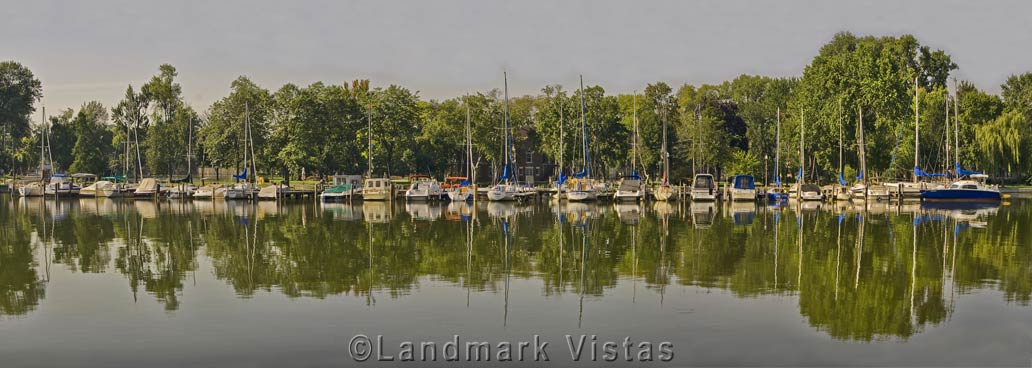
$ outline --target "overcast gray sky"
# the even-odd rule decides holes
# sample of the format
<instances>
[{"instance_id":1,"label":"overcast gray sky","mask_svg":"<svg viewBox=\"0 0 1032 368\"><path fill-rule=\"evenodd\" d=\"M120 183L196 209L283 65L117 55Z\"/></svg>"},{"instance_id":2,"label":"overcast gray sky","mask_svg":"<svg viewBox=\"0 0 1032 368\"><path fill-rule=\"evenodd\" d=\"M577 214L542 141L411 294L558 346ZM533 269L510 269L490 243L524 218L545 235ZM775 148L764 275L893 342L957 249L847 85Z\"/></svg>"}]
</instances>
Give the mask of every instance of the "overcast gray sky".
<instances>
[{"instance_id":1,"label":"overcast gray sky","mask_svg":"<svg viewBox=\"0 0 1032 368\"><path fill-rule=\"evenodd\" d=\"M303 86L318 80L336 84L358 78L369 78L375 86L401 84L429 98L442 98L501 87L501 71L509 70L511 94L536 93L544 84L559 83L573 88L582 73L587 84L600 84L612 93L641 90L646 83L661 80L673 85L723 82L743 73L776 76L798 75L822 45L838 31L879 35L914 34L921 43L946 50L961 68L956 75L994 93L1009 75L1032 70L1032 1L557 1L143 1L87 1L3 0L3 20L0 24L0 60L17 60L30 68L43 83L46 106L53 111L97 99L109 107L121 98L128 83L137 87L155 74L160 63L172 63L178 70L186 101L201 110L228 93L230 81L243 74L272 91L289 81Z\"/></svg>"}]
</instances>

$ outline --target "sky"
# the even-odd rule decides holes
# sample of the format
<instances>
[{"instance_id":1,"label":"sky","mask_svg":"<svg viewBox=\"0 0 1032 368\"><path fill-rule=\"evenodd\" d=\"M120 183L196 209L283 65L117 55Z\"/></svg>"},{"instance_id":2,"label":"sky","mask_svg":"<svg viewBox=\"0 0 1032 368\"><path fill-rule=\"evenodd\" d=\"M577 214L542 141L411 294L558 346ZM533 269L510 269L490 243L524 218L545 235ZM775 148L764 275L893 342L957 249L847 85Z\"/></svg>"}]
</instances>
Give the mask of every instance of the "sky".
<instances>
[{"instance_id":1,"label":"sky","mask_svg":"<svg viewBox=\"0 0 1032 368\"><path fill-rule=\"evenodd\" d=\"M946 51L960 67L954 76L995 94L1009 75L1032 71L1032 1L636 1L588 0L462 1L308 1L304 0L192 1L100 0L96 1L0 0L5 15L0 23L0 60L16 60L31 69L44 85L44 103L49 111L77 107L93 99L111 107L121 99L128 84L137 88L158 72L158 65L168 62L177 68L186 101L200 111L229 93L230 82L243 74L273 92L286 82L304 86L317 81L336 84L356 79L370 79L373 86L403 85L425 98L440 99L502 87L502 71L508 71L510 95L535 94L546 84L561 84L572 90L582 74L587 85L602 85L611 94L644 90L645 84L662 80L671 85L717 83L745 74L798 77L820 48L840 31L879 36L914 34L922 44Z\"/></svg>"}]
</instances>

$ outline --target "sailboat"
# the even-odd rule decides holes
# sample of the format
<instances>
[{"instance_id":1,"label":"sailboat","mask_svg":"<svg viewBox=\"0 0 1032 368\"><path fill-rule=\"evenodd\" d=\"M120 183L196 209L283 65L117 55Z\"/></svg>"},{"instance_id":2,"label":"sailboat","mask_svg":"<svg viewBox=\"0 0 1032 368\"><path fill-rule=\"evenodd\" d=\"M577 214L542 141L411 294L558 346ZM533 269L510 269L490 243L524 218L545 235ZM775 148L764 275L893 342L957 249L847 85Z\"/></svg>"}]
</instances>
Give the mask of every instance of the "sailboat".
<instances>
[{"instance_id":1,"label":"sailboat","mask_svg":"<svg viewBox=\"0 0 1032 368\"><path fill-rule=\"evenodd\" d=\"M839 124L839 158L838 169L839 173L838 182L832 185L832 192L836 201L846 201L850 200L850 189L847 182L844 178L843 151L843 142L844 128L841 115L842 105L841 98L839 102L838 118Z\"/></svg>"},{"instance_id":2,"label":"sailboat","mask_svg":"<svg viewBox=\"0 0 1032 368\"><path fill-rule=\"evenodd\" d=\"M31 182L17 188L17 190L19 195L23 197L39 197L44 195L45 190L44 186L45 176L45 151L44 140L46 123L45 106L42 109L43 120L41 123L38 135L40 142L41 156L40 154L39 181Z\"/></svg>"},{"instance_id":3,"label":"sailboat","mask_svg":"<svg viewBox=\"0 0 1032 368\"><path fill-rule=\"evenodd\" d=\"M822 201L824 197L823 193L817 185L805 183L805 133L804 135L805 125L804 112L802 108L800 110L800 165L799 174L797 180L797 184L794 192L801 201ZM790 191L790 198L792 194Z\"/></svg>"},{"instance_id":4,"label":"sailboat","mask_svg":"<svg viewBox=\"0 0 1032 368\"><path fill-rule=\"evenodd\" d=\"M565 149L564 142L564 108L561 95L557 95L557 100L560 100L559 113L559 121L558 174L555 186L556 191L551 200L556 202L560 201L566 197L564 185L568 178L565 173L563 165Z\"/></svg>"},{"instance_id":5,"label":"sailboat","mask_svg":"<svg viewBox=\"0 0 1032 368\"><path fill-rule=\"evenodd\" d=\"M663 119L662 126L662 135L663 139L661 148L661 152L663 168L662 180L659 186L658 186L653 190L653 194L656 200L661 201L667 201L676 199L674 188L669 183L669 159L667 133L667 124L666 119Z\"/></svg>"},{"instance_id":6,"label":"sailboat","mask_svg":"<svg viewBox=\"0 0 1032 368\"><path fill-rule=\"evenodd\" d=\"M581 127L583 139L583 168L581 172L573 175L575 179L571 185L567 194L568 201L580 202L593 201L597 199L597 191L595 184L591 178L591 164L589 150L589 138L587 132L585 109L585 101L583 83L583 78L581 75L580 84L581 114Z\"/></svg>"},{"instance_id":7,"label":"sailboat","mask_svg":"<svg viewBox=\"0 0 1032 368\"><path fill-rule=\"evenodd\" d=\"M778 203L786 200L789 198L781 186L780 173L780 108L777 109L776 132L775 167L774 175L775 179L775 187L768 189L766 196L768 201Z\"/></svg>"},{"instance_id":8,"label":"sailboat","mask_svg":"<svg viewBox=\"0 0 1032 368\"><path fill-rule=\"evenodd\" d=\"M198 188L192 184L192 165L193 127L192 129L193 122L191 121L187 123L188 137L186 157L187 165L187 173L185 177L181 179L174 180L170 183L175 184L169 190L167 194L168 198L173 199L186 199L192 197Z\"/></svg>"},{"instance_id":9,"label":"sailboat","mask_svg":"<svg viewBox=\"0 0 1032 368\"><path fill-rule=\"evenodd\" d=\"M224 194L224 199L235 200L245 199L249 200L255 197L256 192L256 188L252 181L256 176L256 166L254 163L254 155L249 116L249 108L245 103L244 148L243 146L244 158L244 167L243 172L239 175L234 175L234 178L245 181L241 183L239 182L226 190ZM251 162L248 162L249 154ZM250 173L248 169L251 169Z\"/></svg>"},{"instance_id":10,"label":"sailboat","mask_svg":"<svg viewBox=\"0 0 1032 368\"><path fill-rule=\"evenodd\" d=\"M367 176L363 182L362 187L362 197L364 201L386 201L393 198L393 186L389 177L373 177L372 144L372 134L373 136L371 121L372 109L370 105L367 115L367 165L368 171Z\"/></svg>"},{"instance_id":11,"label":"sailboat","mask_svg":"<svg viewBox=\"0 0 1032 368\"><path fill-rule=\"evenodd\" d=\"M883 185L873 185L869 184L868 176L865 176L867 171L866 160L866 138L863 120L863 112L862 107L859 110L859 122L857 128L857 141L860 163L859 175L857 177L858 182L854 186L850 188L850 199L856 201L877 200L888 200L892 198L887 187Z\"/></svg>"},{"instance_id":12,"label":"sailboat","mask_svg":"<svg viewBox=\"0 0 1032 368\"><path fill-rule=\"evenodd\" d=\"M503 122L503 145L504 165L503 172L497 183L488 191L487 196L490 201L512 201L517 199L518 191L516 187L514 177L515 177L511 146L511 142L509 106L507 86L507 73L503 73L505 106Z\"/></svg>"},{"instance_id":13,"label":"sailboat","mask_svg":"<svg viewBox=\"0 0 1032 368\"><path fill-rule=\"evenodd\" d=\"M895 192L898 197L902 200L915 200L920 199L922 190L932 189L928 184L919 180L923 177L942 177L946 175L942 174L935 174L926 172L919 167L919 149L920 145L919 132L920 134L919 111L920 103L918 79L915 76L915 93L914 97L915 105L915 121L914 166L912 182L908 183L904 182L886 183L885 185Z\"/></svg>"},{"instance_id":14,"label":"sailboat","mask_svg":"<svg viewBox=\"0 0 1032 368\"><path fill-rule=\"evenodd\" d=\"M614 199L618 201L639 201L644 195L644 188L640 177L637 172L637 153L639 142L639 138L638 121L636 113L637 109L637 95L635 92L633 106L633 125L634 135L632 145L632 152L631 156L632 160L632 168L630 176L622 178L614 195Z\"/></svg>"},{"instance_id":15,"label":"sailboat","mask_svg":"<svg viewBox=\"0 0 1032 368\"><path fill-rule=\"evenodd\" d=\"M456 180L462 180L458 184L447 189L447 195L450 200L454 202L464 202L473 199L473 193L475 193L471 186L473 181L473 176L472 164L473 166L472 153L471 128L470 121L470 111L468 101L466 102L466 122L465 131L467 147L466 178L453 178ZM450 178L445 178L446 185Z\"/></svg>"},{"instance_id":16,"label":"sailboat","mask_svg":"<svg viewBox=\"0 0 1032 368\"><path fill-rule=\"evenodd\" d=\"M982 172L965 170L961 166L959 160L959 117L957 103L954 103L954 149L955 159L954 166L956 175L960 180L954 182L947 188L927 190L922 190L920 197L922 201L980 202L997 202L1003 199L998 186L986 184L988 177Z\"/></svg>"}]
</instances>

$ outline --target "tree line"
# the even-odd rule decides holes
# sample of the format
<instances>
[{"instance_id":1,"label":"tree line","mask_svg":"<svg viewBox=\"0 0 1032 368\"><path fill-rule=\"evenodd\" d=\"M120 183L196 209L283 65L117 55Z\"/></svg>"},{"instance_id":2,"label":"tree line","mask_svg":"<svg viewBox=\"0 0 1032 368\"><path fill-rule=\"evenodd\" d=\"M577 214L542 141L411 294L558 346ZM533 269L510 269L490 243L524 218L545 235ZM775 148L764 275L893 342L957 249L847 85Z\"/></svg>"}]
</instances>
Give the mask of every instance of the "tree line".
<instances>
[{"instance_id":1,"label":"tree line","mask_svg":"<svg viewBox=\"0 0 1032 368\"><path fill-rule=\"evenodd\" d=\"M1032 72L1009 77L997 96L950 77L958 67L947 53L921 45L914 36L887 37L859 36L844 32L834 35L797 77L743 76L717 84L671 86L661 81L646 85L639 94L608 94L600 84L584 87L583 108L594 172L617 175L630 173L635 115L639 126L638 172L655 179L661 175L662 126L666 123L673 180L690 177L694 171L721 174L749 173L761 178L777 173L788 179L804 164L808 176L826 183L839 177L839 141L844 142L843 177L859 174L857 134L863 129L869 176L909 178L913 170L915 114L919 115L920 137L919 166L926 171L953 171L955 155L964 168L981 170L1012 181L1028 181L1032 166ZM110 110L94 100L46 117L52 157L57 170L136 176L186 175L199 165L237 171L244 167L244 123L250 122L259 174L292 177L341 173L409 174L428 173L437 176L466 173L466 119L470 121L475 161L492 168L479 177L482 182L497 174L504 158L501 126L506 113L502 93L498 88L446 99L425 99L404 86L371 87L370 81L360 79L337 84L318 82L304 87L289 83L272 92L242 75L231 83L231 92L199 113L184 102L176 68L166 64L145 85L127 88L124 98ZM581 90L552 83L537 94L510 98L509 109L518 163L531 153L553 162L564 161L567 173L581 170ZM0 63L1 170L24 174L39 166L39 126L30 123L43 87L29 69L15 62ZM948 155L947 136L960 150ZM808 159L799 163L801 143ZM804 124L806 140L801 140L799 124ZM779 119L781 142L776 142ZM955 133L947 121L959 125Z\"/></svg>"}]
</instances>

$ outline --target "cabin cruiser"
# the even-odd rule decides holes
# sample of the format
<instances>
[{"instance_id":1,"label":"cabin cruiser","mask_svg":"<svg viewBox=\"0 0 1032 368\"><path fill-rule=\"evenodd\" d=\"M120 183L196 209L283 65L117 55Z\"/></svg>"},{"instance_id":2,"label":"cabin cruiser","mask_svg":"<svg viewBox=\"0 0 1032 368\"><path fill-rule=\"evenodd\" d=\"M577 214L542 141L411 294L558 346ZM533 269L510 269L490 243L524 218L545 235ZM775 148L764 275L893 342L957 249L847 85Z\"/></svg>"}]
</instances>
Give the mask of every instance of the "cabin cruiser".
<instances>
[{"instance_id":1,"label":"cabin cruiser","mask_svg":"<svg viewBox=\"0 0 1032 368\"><path fill-rule=\"evenodd\" d=\"M405 199L408 201L419 201L436 200L441 198L445 195L444 191L438 183L437 181L429 177L419 176L421 177L413 177L413 182L405 193Z\"/></svg>"},{"instance_id":2,"label":"cabin cruiser","mask_svg":"<svg viewBox=\"0 0 1032 368\"><path fill-rule=\"evenodd\" d=\"M920 197L922 201L954 201L959 202L972 201L970 202L985 201L992 202L1001 200L1002 196L998 186L985 184L989 176L982 174L974 174L969 176L969 179L960 180L953 183L947 188L927 190L923 190Z\"/></svg>"},{"instance_id":3,"label":"cabin cruiser","mask_svg":"<svg viewBox=\"0 0 1032 368\"><path fill-rule=\"evenodd\" d=\"M44 190L45 195L50 196L66 197L67 196L74 196L78 195L80 188L68 177L63 174L54 174L50 179Z\"/></svg>"},{"instance_id":4,"label":"cabin cruiser","mask_svg":"<svg viewBox=\"0 0 1032 368\"><path fill-rule=\"evenodd\" d=\"M642 180L636 175L635 175L621 179L617 189L612 197L617 201L639 201L644 195L644 187L642 184Z\"/></svg>"},{"instance_id":5,"label":"cabin cruiser","mask_svg":"<svg viewBox=\"0 0 1032 368\"><path fill-rule=\"evenodd\" d=\"M393 189L390 178L366 178L362 187L362 191L363 199L369 201L383 201L391 199Z\"/></svg>"},{"instance_id":6,"label":"cabin cruiser","mask_svg":"<svg viewBox=\"0 0 1032 368\"><path fill-rule=\"evenodd\" d=\"M732 187L729 190L730 199L733 201L755 201L757 196L756 195L755 180L753 176L749 175L734 175L731 180Z\"/></svg>"},{"instance_id":7,"label":"cabin cruiser","mask_svg":"<svg viewBox=\"0 0 1032 368\"><path fill-rule=\"evenodd\" d=\"M352 198L361 193L362 185L362 179L360 175L334 175L332 178L332 186L322 191L319 196L321 201L328 202L338 201Z\"/></svg>"},{"instance_id":8,"label":"cabin cruiser","mask_svg":"<svg viewBox=\"0 0 1032 368\"><path fill-rule=\"evenodd\" d=\"M799 199L803 201L821 201L824 199L824 195L820 188L816 185L810 184L802 184L799 189L798 192Z\"/></svg>"},{"instance_id":9,"label":"cabin cruiser","mask_svg":"<svg viewBox=\"0 0 1032 368\"><path fill-rule=\"evenodd\" d=\"M710 174L697 174L694 178L692 185L690 194L693 201L704 201L709 202L717 200L719 195L713 176Z\"/></svg>"}]
</instances>

